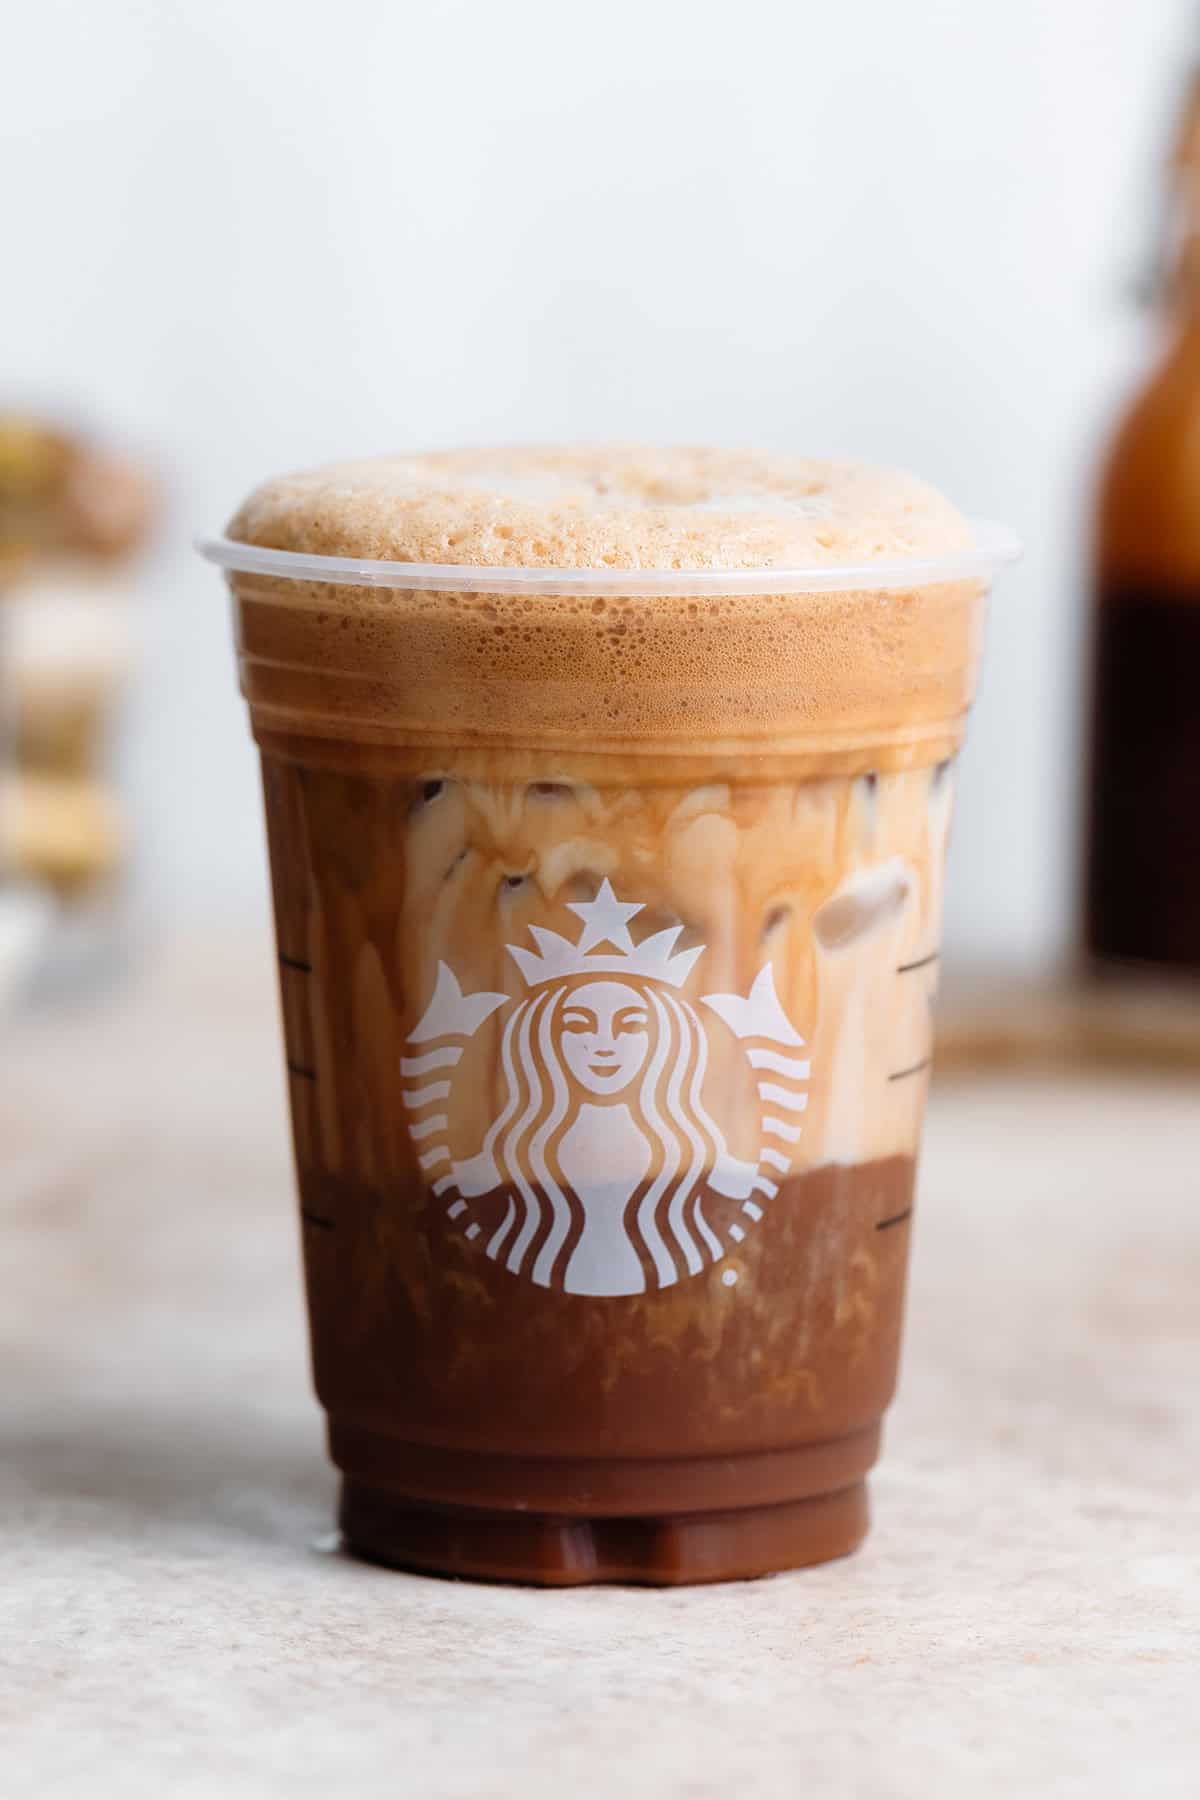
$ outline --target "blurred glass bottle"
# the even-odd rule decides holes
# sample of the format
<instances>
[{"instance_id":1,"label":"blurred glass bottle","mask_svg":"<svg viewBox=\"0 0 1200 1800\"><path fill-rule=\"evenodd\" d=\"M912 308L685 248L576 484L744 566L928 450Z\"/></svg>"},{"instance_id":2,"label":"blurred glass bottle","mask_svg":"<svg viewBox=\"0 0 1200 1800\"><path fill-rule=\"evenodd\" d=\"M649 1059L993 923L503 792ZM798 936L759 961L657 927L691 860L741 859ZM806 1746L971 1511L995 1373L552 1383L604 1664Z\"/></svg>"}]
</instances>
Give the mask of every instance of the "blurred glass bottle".
<instances>
[{"instance_id":1,"label":"blurred glass bottle","mask_svg":"<svg viewBox=\"0 0 1200 1800\"><path fill-rule=\"evenodd\" d=\"M1191 83L1170 165L1166 229L1154 296L1167 335L1163 354L1121 421L1103 464L1096 525L1090 764L1085 835L1085 945L1094 964L1137 963L1200 972L1200 78Z\"/></svg>"}]
</instances>

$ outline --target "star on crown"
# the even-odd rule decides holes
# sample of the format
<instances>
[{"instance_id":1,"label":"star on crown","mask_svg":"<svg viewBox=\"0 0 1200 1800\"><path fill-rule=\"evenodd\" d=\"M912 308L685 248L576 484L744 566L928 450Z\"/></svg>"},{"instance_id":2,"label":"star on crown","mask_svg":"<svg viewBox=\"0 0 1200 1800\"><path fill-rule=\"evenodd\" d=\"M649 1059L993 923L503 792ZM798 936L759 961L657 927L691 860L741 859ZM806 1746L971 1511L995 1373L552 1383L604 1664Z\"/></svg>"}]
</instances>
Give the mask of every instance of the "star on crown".
<instances>
[{"instance_id":1,"label":"star on crown","mask_svg":"<svg viewBox=\"0 0 1200 1800\"><path fill-rule=\"evenodd\" d=\"M680 987L703 952L703 945L675 953L674 946L684 926L671 926L634 945L627 922L644 909L640 903L620 903L606 877L592 902L567 903L584 924L576 943L547 928L531 925L527 928L538 949L532 951L513 945L506 946L529 987L583 974L637 975ZM595 946L611 944L619 954L596 954Z\"/></svg>"}]
</instances>

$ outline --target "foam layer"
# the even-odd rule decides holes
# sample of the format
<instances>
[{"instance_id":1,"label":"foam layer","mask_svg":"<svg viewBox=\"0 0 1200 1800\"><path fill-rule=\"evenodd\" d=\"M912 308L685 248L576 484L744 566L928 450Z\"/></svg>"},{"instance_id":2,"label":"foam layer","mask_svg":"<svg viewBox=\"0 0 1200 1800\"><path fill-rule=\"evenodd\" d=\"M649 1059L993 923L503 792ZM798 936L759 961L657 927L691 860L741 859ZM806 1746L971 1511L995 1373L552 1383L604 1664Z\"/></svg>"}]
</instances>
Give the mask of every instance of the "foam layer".
<instances>
[{"instance_id":1,"label":"foam layer","mask_svg":"<svg viewBox=\"0 0 1200 1800\"><path fill-rule=\"evenodd\" d=\"M362 558L489 566L725 570L844 564L950 551L971 543L969 525L942 495L910 474L853 462L708 448L619 446L483 448L361 460L276 478L251 495L228 527L231 539L269 548Z\"/></svg>"},{"instance_id":2,"label":"foam layer","mask_svg":"<svg viewBox=\"0 0 1200 1800\"><path fill-rule=\"evenodd\" d=\"M746 770L745 756L754 755L759 773L812 771L827 756L838 771L939 762L957 746L974 686L981 638L982 585L947 584L923 589L788 596L584 598L381 590L235 575L241 681L260 743L281 734L371 746L394 745L459 766L463 755L506 753L602 755L608 764L600 779L628 779L627 757L640 764L636 779L655 779L653 764L694 759L701 779Z\"/></svg>"},{"instance_id":3,"label":"foam layer","mask_svg":"<svg viewBox=\"0 0 1200 1800\"><path fill-rule=\"evenodd\" d=\"M628 754L646 779L648 755L670 763L675 777L723 778L753 753L761 777L784 773L760 759L801 757L792 773L937 763L955 750L975 682L984 586L978 579L923 587L771 594L664 593L618 596L370 587L234 573L242 683L260 742L301 737L435 753L461 774L463 754L591 752L608 759L601 779L625 780ZM473 564L763 568L824 558L830 567L913 553L941 554L969 538L968 528L945 500L911 477L856 465L713 451L613 448L455 452L353 464L271 482L246 502L230 535L266 547L394 561L418 559Z\"/></svg>"}]
</instances>

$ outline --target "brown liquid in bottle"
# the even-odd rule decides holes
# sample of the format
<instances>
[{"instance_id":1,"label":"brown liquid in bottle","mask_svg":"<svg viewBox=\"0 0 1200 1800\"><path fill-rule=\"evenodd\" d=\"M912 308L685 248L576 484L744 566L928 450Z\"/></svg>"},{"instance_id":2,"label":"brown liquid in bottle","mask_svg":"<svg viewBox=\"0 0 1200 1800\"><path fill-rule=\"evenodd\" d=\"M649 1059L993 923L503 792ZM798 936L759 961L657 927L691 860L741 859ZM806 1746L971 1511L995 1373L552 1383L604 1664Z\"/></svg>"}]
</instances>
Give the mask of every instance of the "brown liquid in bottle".
<instances>
[{"instance_id":1,"label":"brown liquid in bottle","mask_svg":"<svg viewBox=\"0 0 1200 1800\"><path fill-rule=\"evenodd\" d=\"M1200 972L1200 77L1189 96L1173 170L1179 221L1166 295L1170 335L1164 355L1121 423L1103 469L1097 526L1090 767L1086 837L1085 944L1098 963L1132 962Z\"/></svg>"}]
</instances>

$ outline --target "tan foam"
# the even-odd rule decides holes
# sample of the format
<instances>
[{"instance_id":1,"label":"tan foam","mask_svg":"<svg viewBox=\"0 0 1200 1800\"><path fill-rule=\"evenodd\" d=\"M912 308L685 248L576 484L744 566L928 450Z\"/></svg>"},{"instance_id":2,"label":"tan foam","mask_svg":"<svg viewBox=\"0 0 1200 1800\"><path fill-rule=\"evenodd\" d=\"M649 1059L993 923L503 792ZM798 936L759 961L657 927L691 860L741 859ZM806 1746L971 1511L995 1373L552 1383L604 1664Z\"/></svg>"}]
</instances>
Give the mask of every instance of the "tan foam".
<instances>
[{"instance_id":1,"label":"tan foam","mask_svg":"<svg viewBox=\"0 0 1200 1800\"><path fill-rule=\"evenodd\" d=\"M909 474L854 462L709 448L620 445L480 448L347 462L278 478L257 489L229 525L229 537L259 546L350 557L490 566L726 570L845 564L954 550L971 542L968 524L938 492Z\"/></svg>"},{"instance_id":2,"label":"tan foam","mask_svg":"<svg viewBox=\"0 0 1200 1800\"><path fill-rule=\"evenodd\" d=\"M719 775L751 751L799 771L830 755L839 771L857 754L860 769L940 761L957 746L975 681L983 622L980 583L947 584L919 590L825 595L592 599L378 590L235 575L241 676L259 738L278 732L410 748L449 759L506 752L587 754L645 760L714 764Z\"/></svg>"},{"instance_id":3,"label":"tan foam","mask_svg":"<svg viewBox=\"0 0 1200 1800\"><path fill-rule=\"evenodd\" d=\"M936 762L954 750L974 682L980 635L981 583L967 581L907 590L781 594L550 595L360 587L241 573L231 577L238 606L242 680L260 738L278 732L442 751L447 758L498 750L563 751L668 759L716 757L719 773L748 750L784 758L861 755L860 767ZM854 465L709 450L476 451L359 463L269 483L247 502L230 528L233 535L269 547L376 558L613 565L763 566L823 557L830 563L948 550L969 536L965 523L941 497L911 477ZM737 490L746 497L746 511L721 510L716 499Z\"/></svg>"}]
</instances>

